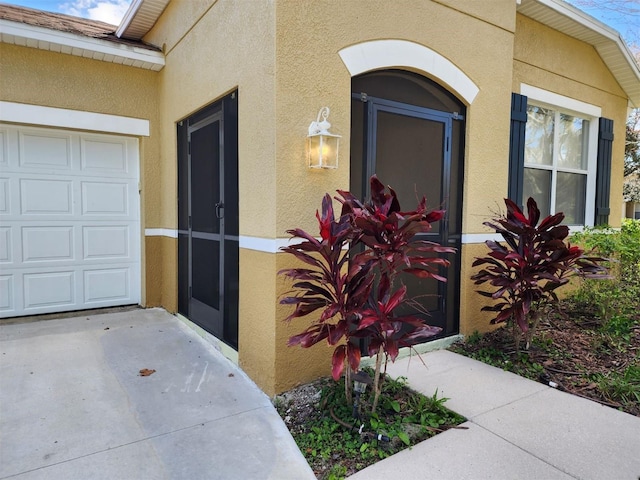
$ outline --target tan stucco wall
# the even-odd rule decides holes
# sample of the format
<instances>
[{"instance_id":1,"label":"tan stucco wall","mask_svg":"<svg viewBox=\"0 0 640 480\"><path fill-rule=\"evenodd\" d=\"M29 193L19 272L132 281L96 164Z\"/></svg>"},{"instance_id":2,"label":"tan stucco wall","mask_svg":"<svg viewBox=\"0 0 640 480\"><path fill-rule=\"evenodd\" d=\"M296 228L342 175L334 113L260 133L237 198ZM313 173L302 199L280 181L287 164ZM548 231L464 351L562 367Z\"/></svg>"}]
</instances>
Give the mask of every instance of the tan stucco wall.
<instances>
[{"instance_id":1,"label":"tan stucco wall","mask_svg":"<svg viewBox=\"0 0 640 480\"><path fill-rule=\"evenodd\" d=\"M164 236L147 236L144 243L145 247L146 259L143 265L143 275L146 276L148 285L146 299L146 306L161 306L170 312L177 312L177 296L172 292L177 292L177 274L168 274L167 272L176 272L177 266L177 240Z\"/></svg>"},{"instance_id":2,"label":"tan stucco wall","mask_svg":"<svg viewBox=\"0 0 640 480\"><path fill-rule=\"evenodd\" d=\"M517 14L514 0L369 1L363 13L362 2L278 0L259 2L228 0L173 0L144 40L164 49L167 65L158 73L27 48L0 44L0 96L3 100L151 119L151 137L141 139L141 177L143 193L143 227L173 229L177 227L177 188L176 123L237 88L239 113L239 165L240 235L275 240L286 236L285 230L299 226L314 234L318 231L314 215L324 193L349 188L349 148L351 76L339 56L339 50L369 40L400 39L423 45L449 60L480 88L466 115L463 233L488 233L482 223L500 206L507 193L510 94L525 83L602 107L602 113L616 122L614 158L622 158L626 101L623 93L593 48ZM330 371L331 348L323 344L307 349L286 347L286 338L305 329L306 320L282 321L291 310L277 303L291 285L276 272L294 264L287 254L240 249L240 296L239 361L243 369L270 395ZM177 240L167 237L146 237L143 246L146 305L161 305L172 312L177 306ZM340 165L336 171L307 169L305 145L308 126L322 106L331 107L332 132L342 135ZM470 280L473 258L487 252L483 243L462 246L460 328L463 335L489 328L490 314L479 311L485 301ZM621 195L622 163L614 162L611 199ZM613 225L621 217L620 202L611 201ZM437 81L437 76L417 71Z\"/></svg>"},{"instance_id":3,"label":"tan stucco wall","mask_svg":"<svg viewBox=\"0 0 640 480\"><path fill-rule=\"evenodd\" d=\"M274 76L273 9L271 2L252 2L249 9L247 4L227 0L194 2L187 0L173 0L144 40L154 45L163 46L166 54L166 66L159 74L159 94L162 100L160 113L162 124L161 138L163 198L161 224L167 228L177 228L176 145L175 123L238 88L239 148L240 233L244 235L273 238L275 234L275 166L276 158L273 120L275 108Z\"/></svg>"},{"instance_id":4,"label":"tan stucco wall","mask_svg":"<svg viewBox=\"0 0 640 480\"><path fill-rule=\"evenodd\" d=\"M611 183L611 204L610 224L618 226L621 214L619 210L622 186L622 166L624 129L627 100L623 92L593 47L572 38L521 15L517 15L514 43L513 78L512 91L519 93L522 83L601 107L603 116L614 119L616 137L613 154L614 158ZM476 287L468 278L480 269L470 267L475 257L487 255L488 249L484 244L467 244L462 248L461 333L467 336L475 331L486 331L492 328L488 321L494 316L491 312L480 312L481 307L488 304L487 299L475 293L478 288L487 290L486 286ZM496 209L496 205L484 204L484 213L475 220L479 224L492 217ZM504 155L502 168L506 171L508 157ZM484 226L478 232L489 232ZM497 206L503 207L503 201L498 201Z\"/></svg>"},{"instance_id":5,"label":"tan stucco wall","mask_svg":"<svg viewBox=\"0 0 640 480\"><path fill-rule=\"evenodd\" d=\"M162 127L160 137L161 158L160 175L163 194L158 227L177 229L177 189L176 122L187 117L236 89L238 93L239 143L238 147L239 169L239 211L241 236L276 238L275 212L276 208L276 164L278 157L275 147L274 32L274 8L272 2L201 1L173 0L144 40L162 48L166 56L166 65L159 75L160 114ZM276 344L275 285L277 280L274 254L241 249L240 254L239 361L243 369L267 392L274 393ZM163 261L161 298L166 309L176 304L177 290L176 241L170 246L165 242L163 251L167 254L172 247L171 261Z\"/></svg>"},{"instance_id":6,"label":"tan stucco wall","mask_svg":"<svg viewBox=\"0 0 640 480\"><path fill-rule=\"evenodd\" d=\"M406 40L425 46L449 60L479 87L479 94L466 109L463 233L488 233L482 224L501 204L507 193L510 94L525 83L601 107L603 115L616 121L614 158L622 158L626 101L622 91L593 48L516 13L514 0L437 0L369 0L363 10L363 2L292 0L243 1L233 0L173 0L144 40L163 49L167 64L159 73L23 47L0 44L0 100L150 119L152 136L140 139L143 227L177 229L177 192L176 123L237 88L239 113L239 165L240 235L268 239L284 238L286 230L297 226L316 234L315 212L324 193L349 188L349 148L351 76L339 56L339 50L366 41L382 39ZM239 360L242 367L269 395L328 372L332 349L324 344L308 349L286 347L286 338L305 329L305 320L282 321L291 310L277 301L291 286L276 272L293 264L288 255L242 249L240 253L240 291ZM146 237L143 246L146 305L161 305L172 312L177 306L177 240L167 237ZM340 165L336 171L307 169L305 143L308 126L322 106L331 107L332 132L342 135ZM486 253L484 244L469 244L462 247L460 328L463 335L489 328L490 314L479 312L485 301L470 280L473 258ZM619 200L622 187L622 162L613 162L610 222L616 226L621 214Z\"/></svg>"},{"instance_id":7,"label":"tan stucco wall","mask_svg":"<svg viewBox=\"0 0 640 480\"><path fill-rule=\"evenodd\" d=\"M145 70L74 56L0 43L0 100L12 102L146 119L150 121L150 137L140 137L140 171L142 216L141 221L142 227L158 226L157 217L160 212L159 205L163 194L157 165L159 157L159 136L157 82L157 73ZM150 306L159 305L153 301L145 301L145 289L151 299L156 298L157 285L154 277L145 277L143 268L143 304ZM142 241L142 258L152 258L143 250L146 242Z\"/></svg>"},{"instance_id":8,"label":"tan stucco wall","mask_svg":"<svg viewBox=\"0 0 640 480\"><path fill-rule=\"evenodd\" d=\"M467 123L465 178L472 181L465 181L464 232L483 232L482 220L489 209L507 195L507 172L503 165L508 153L509 118L515 1L490 1L490 9L479 9L474 2L452 2L452 7L435 2L369 2L365 22L360 2L305 2L303 8L294 0L282 0L277 2L276 29L276 150L278 154L277 169L277 235L282 236L286 228L301 227L316 235L318 229L314 214L324 193L349 188L349 147L351 76L338 54L341 49L365 41L380 39L408 40L426 46L448 59L466 74L481 90L467 112ZM283 345L292 330L279 327L277 352L278 389L284 389L329 368L331 349L324 343L309 349L287 349ZM331 107L332 132L342 135L340 165L337 171L312 171L306 167L304 143L309 122L315 119L318 109L325 105ZM284 294L287 287L279 284L278 295ZM278 308L279 317L284 319L286 309ZM470 15L461 12L468 7L475 12ZM465 311L472 311L470 299Z\"/></svg>"},{"instance_id":9,"label":"tan stucco wall","mask_svg":"<svg viewBox=\"0 0 640 480\"><path fill-rule=\"evenodd\" d=\"M522 15L518 15L514 48L513 91L520 92L520 85L523 83L594 105L602 109L602 116L614 120L614 139L611 181L610 204L611 212L608 220L612 226L619 227L622 215L621 204L623 181L623 163L627 99L625 94L594 48Z\"/></svg>"},{"instance_id":10,"label":"tan stucco wall","mask_svg":"<svg viewBox=\"0 0 640 480\"><path fill-rule=\"evenodd\" d=\"M509 116L515 1L490 1L491 9L477 9L474 2L458 2L454 9L436 2L417 2L409 0L398 2L377 1L368 3L365 22L360 2L305 2L303 9L295 0L282 0L277 3L276 52L277 143L278 161L277 190L278 206L277 231L279 236L294 223L302 228L315 229L313 214L324 192L334 192L336 188L349 188L348 150L349 146L351 76L338 55L341 49L362 42L379 39L394 39L407 40L426 46L448 59L481 88L467 115L467 157L471 159L466 165L465 177L475 179L465 184L465 198L474 198L474 202L465 202L465 233L481 231L475 222L466 220L484 211L484 205L492 205L507 193L507 171L500 165L509 147L503 140L509 136ZM325 105L331 108L332 131L342 135L340 168L333 172L308 170L304 159L304 139L309 122L315 119L318 109ZM492 16L492 24L461 12L468 7ZM451 25L456 25L453 36ZM488 183L496 188L485 188Z\"/></svg>"}]
</instances>

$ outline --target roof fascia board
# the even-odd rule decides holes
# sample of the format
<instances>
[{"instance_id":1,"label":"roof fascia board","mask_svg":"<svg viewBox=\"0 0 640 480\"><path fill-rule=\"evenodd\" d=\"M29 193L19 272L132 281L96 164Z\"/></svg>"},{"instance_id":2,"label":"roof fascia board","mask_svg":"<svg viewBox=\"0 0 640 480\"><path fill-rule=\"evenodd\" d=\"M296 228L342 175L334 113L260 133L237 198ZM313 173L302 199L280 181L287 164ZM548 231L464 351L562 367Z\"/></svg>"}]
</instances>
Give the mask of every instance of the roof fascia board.
<instances>
[{"instance_id":1,"label":"roof fascia board","mask_svg":"<svg viewBox=\"0 0 640 480\"><path fill-rule=\"evenodd\" d=\"M636 107L640 106L640 68L636 62L633 55L619 33L614 29L567 3L561 0L529 0L529 2L520 2L517 6L517 10L527 16L526 9L528 4L535 3L571 20L586 29L601 37L601 41L588 41L596 50L612 72L630 100ZM611 57L610 48L614 45L618 53L613 55L620 55L624 60L628 69L624 79L619 78L619 73L615 73L616 68L612 69L611 61L616 60ZM631 75L635 79L629 79L627 73Z\"/></svg>"},{"instance_id":2,"label":"roof fascia board","mask_svg":"<svg viewBox=\"0 0 640 480\"><path fill-rule=\"evenodd\" d=\"M132 62L145 62L154 66L153 70L160 70L165 64L164 55L160 52L110 42L95 38L86 37L67 32L63 32L6 20L0 18L0 34L41 42L45 42L63 47L96 53L114 57Z\"/></svg>"},{"instance_id":3,"label":"roof fascia board","mask_svg":"<svg viewBox=\"0 0 640 480\"><path fill-rule=\"evenodd\" d=\"M133 0L123 18L115 33L117 37L121 38L122 36L129 27L139 10L142 5L143 0Z\"/></svg>"},{"instance_id":4,"label":"roof fascia board","mask_svg":"<svg viewBox=\"0 0 640 480\"><path fill-rule=\"evenodd\" d=\"M582 11L563 1L555 0L536 0L537 2L557 11L559 13L568 17L604 37L616 43L629 63L634 66L636 71L640 73L640 67L638 67L632 54L618 31L605 24Z\"/></svg>"}]
</instances>

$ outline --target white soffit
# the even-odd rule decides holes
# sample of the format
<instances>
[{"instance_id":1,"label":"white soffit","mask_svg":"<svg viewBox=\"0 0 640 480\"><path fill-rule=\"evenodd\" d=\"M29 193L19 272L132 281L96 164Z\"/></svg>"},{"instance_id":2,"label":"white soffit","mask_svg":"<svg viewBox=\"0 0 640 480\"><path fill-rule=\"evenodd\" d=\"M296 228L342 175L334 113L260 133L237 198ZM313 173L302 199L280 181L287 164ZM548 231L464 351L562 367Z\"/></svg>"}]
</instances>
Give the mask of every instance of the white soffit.
<instances>
[{"instance_id":1,"label":"white soffit","mask_svg":"<svg viewBox=\"0 0 640 480\"><path fill-rule=\"evenodd\" d=\"M0 19L0 39L3 43L12 44L78 56L91 59L156 71L161 70L165 64L164 55L160 52L138 47L116 43L66 32Z\"/></svg>"},{"instance_id":2,"label":"white soffit","mask_svg":"<svg viewBox=\"0 0 640 480\"><path fill-rule=\"evenodd\" d=\"M116 37L134 40L141 40L149 31L154 25L168 4L170 0L133 0L131 3L116 32Z\"/></svg>"},{"instance_id":3,"label":"white soffit","mask_svg":"<svg viewBox=\"0 0 640 480\"><path fill-rule=\"evenodd\" d=\"M561 0L522 0L517 7L517 12L535 20L563 33L593 46L627 95L634 107L640 107L640 70L626 44L617 31L578 9Z\"/></svg>"}]
</instances>

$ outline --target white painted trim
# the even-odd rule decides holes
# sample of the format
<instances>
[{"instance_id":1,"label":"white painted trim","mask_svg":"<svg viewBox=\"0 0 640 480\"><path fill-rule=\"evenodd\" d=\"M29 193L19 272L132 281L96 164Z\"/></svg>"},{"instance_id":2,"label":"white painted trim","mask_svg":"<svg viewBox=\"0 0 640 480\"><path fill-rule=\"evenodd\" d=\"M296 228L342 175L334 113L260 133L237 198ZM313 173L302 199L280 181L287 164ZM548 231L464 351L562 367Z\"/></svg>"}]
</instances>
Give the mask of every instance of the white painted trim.
<instances>
[{"instance_id":1,"label":"white painted trim","mask_svg":"<svg viewBox=\"0 0 640 480\"><path fill-rule=\"evenodd\" d=\"M476 233L472 234L462 234L461 239L461 244L474 244L483 243L488 240L497 241L502 241L503 237L499 234L495 233Z\"/></svg>"},{"instance_id":2,"label":"white painted trim","mask_svg":"<svg viewBox=\"0 0 640 480\"><path fill-rule=\"evenodd\" d=\"M145 236L149 237L154 236L160 236L172 238L178 238L178 231L174 229L156 228L146 228L145 231Z\"/></svg>"},{"instance_id":3,"label":"white painted trim","mask_svg":"<svg viewBox=\"0 0 640 480\"><path fill-rule=\"evenodd\" d=\"M471 234L462 234L461 239L461 244L479 244L484 243L489 240L501 242L504 242L504 239L501 234L495 233L475 233ZM583 226L578 226L574 225L572 226L568 226L570 234L581 232L586 228Z\"/></svg>"},{"instance_id":4,"label":"white painted trim","mask_svg":"<svg viewBox=\"0 0 640 480\"><path fill-rule=\"evenodd\" d=\"M0 19L0 33L4 42L42 49L91 58L98 60L144 68L159 71L165 64L164 56L161 52L101 39L88 37L77 34L66 32Z\"/></svg>"},{"instance_id":5,"label":"white painted trim","mask_svg":"<svg viewBox=\"0 0 640 480\"><path fill-rule=\"evenodd\" d=\"M428 47L415 43L403 40L374 40L353 45L340 50L339 55L352 76L377 69L407 67L424 72L427 76L441 80L449 88L460 96L470 105L474 100L479 91L478 86L460 69L449 60Z\"/></svg>"},{"instance_id":6,"label":"white painted trim","mask_svg":"<svg viewBox=\"0 0 640 480\"><path fill-rule=\"evenodd\" d=\"M115 33L117 37L121 38L125 32L132 22L139 10L144 0L133 0L131 3Z\"/></svg>"},{"instance_id":7,"label":"white painted trim","mask_svg":"<svg viewBox=\"0 0 640 480\"><path fill-rule=\"evenodd\" d=\"M240 235L239 238L239 244L240 248L268 253L280 253L280 249L287 246L298 243L301 239L279 238L266 238ZM462 244L468 244L483 243L487 240L502 241L502 235L489 232L487 233L462 234L461 241ZM145 236L162 236L172 238L177 238L179 232L175 229L155 228L145 229ZM576 227L571 227L572 230L576 229ZM577 227L581 230L583 227Z\"/></svg>"},{"instance_id":8,"label":"white painted trim","mask_svg":"<svg viewBox=\"0 0 640 480\"><path fill-rule=\"evenodd\" d=\"M0 101L0 121L7 122L44 126L86 130L99 132L140 136L149 136L149 120L136 118L82 111Z\"/></svg>"},{"instance_id":9,"label":"white painted trim","mask_svg":"<svg viewBox=\"0 0 640 480\"><path fill-rule=\"evenodd\" d=\"M281 248L299 242L295 239L283 238L266 238L240 235L239 238L239 248L246 249L269 253L279 253ZM161 236L171 238L178 238L178 229L154 228L147 228L145 231L145 236L149 237L154 236Z\"/></svg>"},{"instance_id":10,"label":"white painted trim","mask_svg":"<svg viewBox=\"0 0 640 480\"><path fill-rule=\"evenodd\" d=\"M596 118L602 115L600 107L568 97L561 95L536 87L522 83L520 87L520 93L538 102L545 103L552 107L558 107L581 114L586 114Z\"/></svg>"},{"instance_id":11,"label":"white painted trim","mask_svg":"<svg viewBox=\"0 0 640 480\"><path fill-rule=\"evenodd\" d=\"M530 99L532 104L537 105L547 106L557 112L570 113L589 120L588 142L587 149L587 179L585 213L585 224L588 226L593 226L593 220L595 216L595 202L597 166L598 128L599 118L601 115L601 107L551 92L524 83L520 85L521 94L525 95ZM554 161L553 169L557 171Z\"/></svg>"},{"instance_id":12,"label":"white painted trim","mask_svg":"<svg viewBox=\"0 0 640 480\"><path fill-rule=\"evenodd\" d=\"M239 238L239 244L240 248L270 253L279 253L281 248L297 243L299 240L287 238L281 238L271 239L258 237L246 236L241 235Z\"/></svg>"}]
</instances>

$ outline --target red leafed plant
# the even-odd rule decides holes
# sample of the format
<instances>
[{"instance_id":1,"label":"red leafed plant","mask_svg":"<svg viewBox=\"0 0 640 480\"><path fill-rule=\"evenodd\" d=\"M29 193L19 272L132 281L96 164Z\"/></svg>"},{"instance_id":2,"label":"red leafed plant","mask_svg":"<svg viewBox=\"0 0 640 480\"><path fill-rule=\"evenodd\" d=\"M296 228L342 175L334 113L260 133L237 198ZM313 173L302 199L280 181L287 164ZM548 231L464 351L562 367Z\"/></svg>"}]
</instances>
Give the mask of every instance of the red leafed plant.
<instances>
[{"instance_id":1,"label":"red leafed plant","mask_svg":"<svg viewBox=\"0 0 640 480\"><path fill-rule=\"evenodd\" d=\"M540 212L534 199L530 197L527 202L528 217L512 200L505 199L507 214L484 224L503 237L505 244L490 240L485 242L490 250L489 254L474 261L473 266L485 266L471 278L478 285L488 283L496 288L492 291L477 291L482 295L494 300L495 304L483 307L482 310L497 312L496 316L491 320L492 324L504 322L512 326L515 345L517 350L524 335L527 349L541 317L548 308L559 301L555 290L569 282L570 277L577 275L589 278L608 278L607 270L598 263L606 259L584 256L584 250L565 241L569 234L568 226L560 225L564 218L563 212L548 216L539 222Z\"/></svg>"},{"instance_id":2,"label":"red leafed plant","mask_svg":"<svg viewBox=\"0 0 640 480\"><path fill-rule=\"evenodd\" d=\"M293 291L282 298L279 303L296 306L286 321L316 313L311 323L302 333L290 337L288 344L310 347L326 339L329 345L336 346L332 359L332 376L337 381L344 370L346 376L345 387L347 400L351 401L351 373L358 370L361 358L359 339L368 340L368 354L376 357L374 412L381 386L379 381L382 356L396 360L399 348L413 345L440 332L440 328L428 325L416 315L396 315L397 308L407 302L405 285L396 285L397 276L403 272L424 278L446 281L439 270L450 262L438 254L455 253L454 249L416 238L417 234L429 232L432 222L440 221L445 212L441 210L427 211L424 196L414 211L402 212L395 192L390 188L386 194L384 186L374 174L370 181L372 195L369 202L363 203L349 192L339 190L336 200L343 205L339 219L335 218L331 197L327 193L322 202L322 213L316 212L320 228L320 240L300 229L288 230L293 237L303 241L282 249L304 263L304 267L283 270L279 272L293 280Z\"/></svg>"}]
</instances>

